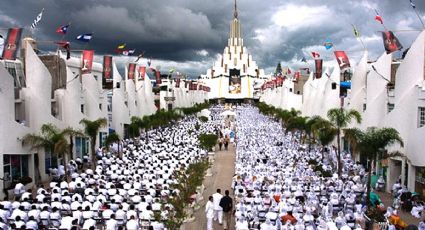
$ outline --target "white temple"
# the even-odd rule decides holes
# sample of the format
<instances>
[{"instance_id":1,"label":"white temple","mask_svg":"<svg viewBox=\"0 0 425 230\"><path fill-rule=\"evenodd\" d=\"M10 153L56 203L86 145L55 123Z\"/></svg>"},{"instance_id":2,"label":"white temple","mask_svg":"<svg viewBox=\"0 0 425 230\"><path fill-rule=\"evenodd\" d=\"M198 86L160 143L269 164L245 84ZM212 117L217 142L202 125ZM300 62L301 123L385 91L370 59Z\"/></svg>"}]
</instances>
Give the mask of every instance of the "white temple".
<instances>
[{"instance_id":1,"label":"white temple","mask_svg":"<svg viewBox=\"0 0 425 230\"><path fill-rule=\"evenodd\" d=\"M241 24L238 18L237 6L235 1L234 16L231 22L229 35L228 44L224 49L223 53L214 64L212 68L207 70L207 75L201 75L201 79L199 81L210 87L211 89L208 96L211 99L223 98L228 99L254 99L256 89L260 87L265 77L264 70L259 68L248 52L246 47L243 46L243 39L241 35Z\"/></svg>"}]
</instances>

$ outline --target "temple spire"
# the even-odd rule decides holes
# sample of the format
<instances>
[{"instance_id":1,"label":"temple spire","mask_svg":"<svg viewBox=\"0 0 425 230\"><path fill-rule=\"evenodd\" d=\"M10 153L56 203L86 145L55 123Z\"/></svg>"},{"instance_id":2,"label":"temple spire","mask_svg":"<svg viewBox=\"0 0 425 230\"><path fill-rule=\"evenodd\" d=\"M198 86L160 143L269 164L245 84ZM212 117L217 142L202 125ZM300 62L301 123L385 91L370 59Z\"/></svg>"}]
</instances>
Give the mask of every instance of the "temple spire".
<instances>
[{"instance_id":1,"label":"temple spire","mask_svg":"<svg viewBox=\"0 0 425 230\"><path fill-rule=\"evenodd\" d=\"M234 18L237 19L238 18L237 5L237 0L235 0L234 3Z\"/></svg>"}]
</instances>

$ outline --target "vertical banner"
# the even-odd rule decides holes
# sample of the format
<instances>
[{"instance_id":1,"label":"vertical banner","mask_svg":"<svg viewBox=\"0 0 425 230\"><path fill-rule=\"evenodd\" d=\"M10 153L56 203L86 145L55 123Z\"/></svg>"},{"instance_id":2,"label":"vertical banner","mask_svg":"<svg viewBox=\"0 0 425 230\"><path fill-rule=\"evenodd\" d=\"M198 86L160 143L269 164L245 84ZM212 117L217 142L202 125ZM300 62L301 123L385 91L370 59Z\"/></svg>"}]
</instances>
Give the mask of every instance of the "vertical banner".
<instances>
[{"instance_id":1,"label":"vertical banner","mask_svg":"<svg viewBox=\"0 0 425 230\"><path fill-rule=\"evenodd\" d=\"M128 67L127 78L129 80L134 80L135 78L135 74L136 64L134 63L129 63Z\"/></svg>"},{"instance_id":2,"label":"vertical banner","mask_svg":"<svg viewBox=\"0 0 425 230\"><path fill-rule=\"evenodd\" d=\"M179 88L180 84L180 76L177 76L176 78L176 82L175 87L178 88Z\"/></svg>"},{"instance_id":3,"label":"vertical banner","mask_svg":"<svg viewBox=\"0 0 425 230\"><path fill-rule=\"evenodd\" d=\"M341 70L346 70L344 69L350 68L350 63L348 57L344 51L335 51L334 53L338 63Z\"/></svg>"},{"instance_id":4,"label":"vertical banner","mask_svg":"<svg viewBox=\"0 0 425 230\"><path fill-rule=\"evenodd\" d=\"M156 77L156 84L159 85L161 84L161 74L159 70L157 70L155 71Z\"/></svg>"},{"instance_id":5,"label":"vertical banner","mask_svg":"<svg viewBox=\"0 0 425 230\"><path fill-rule=\"evenodd\" d=\"M230 73L229 80L229 93L232 94L237 94L241 93L241 83L240 70L236 69L230 69L229 72Z\"/></svg>"},{"instance_id":6,"label":"vertical banner","mask_svg":"<svg viewBox=\"0 0 425 230\"><path fill-rule=\"evenodd\" d=\"M19 47L21 35L22 35L22 28L10 28L8 31L8 33L6 41L4 45L3 51L2 58L6 60L15 60L16 58L17 51Z\"/></svg>"},{"instance_id":7,"label":"vertical banner","mask_svg":"<svg viewBox=\"0 0 425 230\"><path fill-rule=\"evenodd\" d=\"M382 34L384 44L384 48L385 48L387 54L389 54L396 51L401 50L403 47L396 36L394 34L392 31L383 31Z\"/></svg>"},{"instance_id":8,"label":"vertical banner","mask_svg":"<svg viewBox=\"0 0 425 230\"><path fill-rule=\"evenodd\" d=\"M138 70L139 77L138 75L138 80L144 81L146 72L146 67L144 66L139 66L139 72Z\"/></svg>"},{"instance_id":9,"label":"vertical banner","mask_svg":"<svg viewBox=\"0 0 425 230\"><path fill-rule=\"evenodd\" d=\"M113 80L112 61L112 56L104 56L103 59L103 69L102 80L102 84L104 89L112 89L113 85Z\"/></svg>"},{"instance_id":10,"label":"vertical banner","mask_svg":"<svg viewBox=\"0 0 425 230\"><path fill-rule=\"evenodd\" d=\"M292 81L298 82L298 81L300 77L300 71L296 71L294 75L294 80Z\"/></svg>"},{"instance_id":11,"label":"vertical banner","mask_svg":"<svg viewBox=\"0 0 425 230\"><path fill-rule=\"evenodd\" d=\"M189 90L193 90L193 83L191 82L189 82Z\"/></svg>"},{"instance_id":12,"label":"vertical banner","mask_svg":"<svg viewBox=\"0 0 425 230\"><path fill-rule=\"evenodd\" d=\"M82 55L82 65L81 69L83 74L90 73L92 69L93 58L94 54L94 50L83 50Z\"/></svg>"},{"instance_id":13,"label":"vertical banner","mask_svg":"<svg viewBox=\"0 0 425 230\"><path fill-rule=\"evenodd\" d=\"M315 66L316 70L315 72L315 76L317 79L321 78L322 74L322 68L323 60L321 59L315 59Z\"/></svg>"}]
</instances>

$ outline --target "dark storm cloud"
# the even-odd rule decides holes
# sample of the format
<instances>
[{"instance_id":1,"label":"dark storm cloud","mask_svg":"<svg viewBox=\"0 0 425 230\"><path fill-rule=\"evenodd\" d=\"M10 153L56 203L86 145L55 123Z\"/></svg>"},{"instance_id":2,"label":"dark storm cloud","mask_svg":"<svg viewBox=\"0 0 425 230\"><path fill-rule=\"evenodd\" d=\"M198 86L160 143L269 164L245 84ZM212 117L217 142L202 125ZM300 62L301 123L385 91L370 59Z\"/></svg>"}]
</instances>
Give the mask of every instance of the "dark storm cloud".
<instances>
[{"instance_id":1,"label":"dark storm cloud","mask_svg":"<svg viewBox=\"0 0 425 230\"><path fill-rule=\"evenodd\" d=\"M119 43L126 42L128 48L134 48L139 51L146 51L146 56L151 57L166 68L171 66L194 75L204 73L207 67L212 65L217 54L222 53L226 44L233 7L233 1L229 0L122 0L118 1L108 0L5 0L0 11L0 27L5 28L13 26L29 26L41 9L45 7L45 13L34 35L40 41L58 40L62 37L54 33L57 26L72 22L67 38L73 41L72 47L77 49L85 46L73 40L78 33L94 32L94 37L89 46L100 55L112 52ZM374 19L374 8L378 9L387 27L393 30L418 29L422 27L410 5L408 0L349 0L345 1L337 0L238 0L238 6L245 44L259 65L270 73L279 61L292 66L299 66L297 59L307 55L313 49L320 52L327 58L332 59L332 53L321 46L327 39L331 40L338 49L351 51L347 54L356 62L362 54L360 44L353 36L351 24L355 24L361 33L372 59L376 58L384 52L378 31L383 29ZM405 48L409 47L419 32L395 32ZM47 50L55 50L55 45L47 43L40 43L40 48ZM425 2L416 0L417 9L424 15ZM121 61L128 60L121 57Z\"/></svg>"}]
</instances>

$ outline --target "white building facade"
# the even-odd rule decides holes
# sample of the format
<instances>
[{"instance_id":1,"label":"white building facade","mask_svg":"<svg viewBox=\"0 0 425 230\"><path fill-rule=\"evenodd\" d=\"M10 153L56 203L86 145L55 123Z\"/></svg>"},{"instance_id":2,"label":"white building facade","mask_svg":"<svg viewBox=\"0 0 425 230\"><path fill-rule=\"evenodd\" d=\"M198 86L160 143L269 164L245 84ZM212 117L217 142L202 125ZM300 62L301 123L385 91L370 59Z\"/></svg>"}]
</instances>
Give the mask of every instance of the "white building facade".
<instances>
[{"instance_id":1,"label":"white building facade","mask_svg":"<svg viewBox=\"0 0 425 230\"><path fill-rule=\"evenodd\" d=\"M299 95L285 90L285 86L263 91L260 101L279 108L288 109L294 108L301 111L303 116L310 116L319 115L325 118L328 110L342 106L349 109L355 109L361 113L363 120L361 124L352 124L352 127L357 127L364 130L368 127L391 127L397 129L404 142L404 148L398 145L389 147L388 152L399 152L404 156L391 158L387 161L377 162L376 167L377 173L386 177L387 181L387 191L399 179L410 190L425 195L425 98L425 85L424 58L425 32L423 31L417 38L403 59L394 61L392 55L384 53L376 61L369 63L367 51L365 52L359 63L355 66L351 80L351 89L342 102L339 94L340 76L340 71L335 60L335 66L328 66L323 73L322 77L318 79L313 79L313 72L305 84L302 99L296 99ZM334 69L331 73L328 69Z\"/></svg>"}]
</instances>

